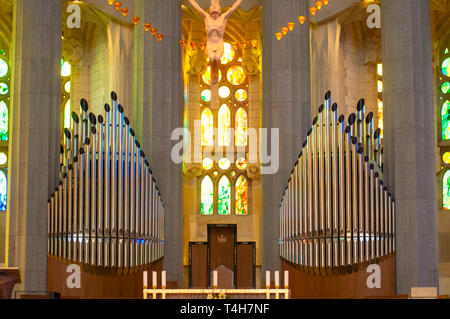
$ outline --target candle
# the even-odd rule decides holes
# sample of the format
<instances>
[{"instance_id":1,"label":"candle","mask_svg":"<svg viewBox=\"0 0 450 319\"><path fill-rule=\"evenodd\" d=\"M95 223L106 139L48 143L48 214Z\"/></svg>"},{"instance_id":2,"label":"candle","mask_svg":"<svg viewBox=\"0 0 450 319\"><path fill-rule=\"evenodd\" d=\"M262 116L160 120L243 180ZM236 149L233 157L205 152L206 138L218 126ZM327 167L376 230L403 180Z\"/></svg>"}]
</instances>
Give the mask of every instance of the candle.
<instances>
[{"instance_id":1,"label":"candle","mask_svg":"<svg viewBox=\"0 0 450 319\"><path fill-rule=\"evenodd\" d=\"M217 288L218 286L218 273L217 271L213 271L213 288Z\"/></svg>"},{"instance_id":2,"label":"candle","mask_svg":"<svg viewBox=\"0 0 450 319\"><path fill-rule=\"evenodd\" d=\"M157 288L157 272L155 271L153 271L153 277L152 284L153 288Z\"/></svg>"},{"instance_id":3,"label":"candle","mask_svg":"<svg viewBox=\"0 0 450 319\"><path fill-rule=\"evenodd\" d=\"M267 289L270 288L271 285L270 280L270 271L266 271L266 287Z\"/></svg>"},{"instance_id":4,"label":"candle","mask_svg":"<svg viewBox=\"0 0 450 319\"><path fill-rule=\"evenodd\" d=\"M162 271L162 288L165 289L166 287L166 271Z\"/></svg>"},{"instance_id":5,"label":"candle","mask_svg":"<svg viewBox=\"0 0 450 319\"><path fill-rule=\"evenodd\" d=\"M143 273L143 285L144 289L147 289L148 287L148 273L149 272L145 271Z\"/></svg>"},{"instance_id":6,"label":"candle","mask_svg":"<svg viewBox=\"0 0 450 319\"><path fill-rule=\"evenodd\" d=\"M275 287L278 288L280 287L280 284L279 271L275 271Z\"/></svg>"},{"instance_id":7,"label":"candle","mask_svg":"<svg viewBox=\"0 0 450 319\"><path fill-rule=\"evenodd\" d=\"M284 285L286 289L289 287L289 271L286 270L284 273Z\"/></svg>"}]
</instances>

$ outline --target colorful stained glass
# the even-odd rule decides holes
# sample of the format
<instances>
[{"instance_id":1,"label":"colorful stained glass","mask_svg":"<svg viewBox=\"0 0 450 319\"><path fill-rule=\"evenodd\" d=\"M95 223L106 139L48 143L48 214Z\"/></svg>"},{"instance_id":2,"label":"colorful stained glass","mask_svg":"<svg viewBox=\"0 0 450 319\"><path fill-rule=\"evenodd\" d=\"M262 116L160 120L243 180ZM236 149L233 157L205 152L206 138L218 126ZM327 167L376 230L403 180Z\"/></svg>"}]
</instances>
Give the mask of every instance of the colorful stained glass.
<instances>
[{"instance_id":1,"label":"colorful stained glass","mask_svg":"<svg viewBox=\"0 0 450 319\"><path fill-rule=\"evenodd\" d=\"M7 209L7 179L6 175L4 171L0 171L0 211L6 211Z\"/></svg>"},{"instance_id":2,"label":"colorful stained glass","mask_svg":"<svg viewBox=\"0 0 450 319\"><path fill-rule=\"evenodd\" d=\"M9 132L8 125L8 108L5 102L4 101L0 101L0 140L4 141L8 140L8 130Z\"/></svg>"},{"instance_id":3,"label":"colorful stained glass","mask_svg":"<svg viewBox=\"0 0 450 319\"><path fill-rule=\"evenodd\" d=\"M230 67L227 72L227 78L229 83L233 85L240 85L244 83L246 79L246 75L242 66L236 65L231 67Z\"/></svg>"},{"instance_id":4,"label":"colorful stained glass","mask_svg":"<svg viewBox=\"0 0 450 319\"><path fill-rule=\"evenodd\" d=\"M445 152L443 155L443 162L446 164L450 164L450 152Z\"/></svg>"},{"instance_id":5,"label":"colorful stained glass","mask_svg":"<svg viewBox=\"0 0 450 319\"><path fill-rule=\"evenodd\" d=\"M213 182L211 178L209 176L205 176L202 182L201 189L201 215L212 215L213 213L214 193L213 195L214 189Z\"/></svg>"},{"instance_id":6,"label":"colorful stained glass","mask_svg":"<svg viewBox=\"0 0 450 319\"><path fill-rule=\"evenodd\" d=\"M443 208L446 210L450 210L450 170L448 170L445 174L443 180Z\"/></svg>"},{"instance_id":7,"label":"colorful stained glass","mask_svg":"<svg viewBox=\"0 0 450 319\"><path fill-rule=\"evenodd\" d=\"M235 93L235 97L238 102L243 102L247 100L248 96L247 91L243 89L238 89Z\"/></svg>"},{"instance_id":8,"label":"colorful stained glass","mask_svg":"<svg viewBox=\"0 0 450 319\"><path fill-rule=\"evenodd\" d=\"M208 170L209 170L213 167L214 163L214 161L210 158L204 158L202 163L203 169Z\"/></svg>"},{"instance_id":9,"label":"colorful stained glass","mask_svg":"<svg viewBox=\"0 0 450 319\"><path fill-rule=\"evenodd\" d=\"M66 128L70 129L71 125L71 103L69 98L66 103L64 109L64 128Z\"/></svg>"},{"instance_id":10,"label":"colorful stained glass","mask_svg":"<svg viewBox=\"0 0 450 319\"><path fill-rule=\"evenodd\" d=\"M71 75L71 66L68 62L64 61L61 61L61 74L63 77L67 77Z\"/></svg>"},{"instance_id":11,"label":"colorful stained glass","mask_svg":"<svg viewBox=\"0 0 450 319\"><path fill-rule=\"evenodd\" d=\"M444 82L441 87L441 92L444 94L446 94L450 92L450 82Z\"/></svg>"},{"instance_id":12,"label":"colorful stained glass","mask_svg":"<svg viewBox=\"0 0 450 319\"><path fill-rule=\"evenodd\" d=\"M450 57L447 58L443 60L441 67L442 71L442 72L446 77L450 77Z\"/></svg>"},{"instance_id":13,"label":"colorful stained glass","mask_svg":"<svg viewBox=\"0 0 450 319\"><path fill-rule=\"evenodd\" d=\"M383 115L383 101L380 99L378 99L378 127L380 128L381 132L381 138L383 138L383 131L384 127L383 120L384 122Z\"/></svg>"},{"instance_id":14,"label":"colorful stained glass","mask_svg":"<svg viewBox=\"0 0 450 319\"><path fill-rule=\"evenodd\" d=\"M225 104L223 104L220 108L218 114L219 126L218 130L219 138L219 146L228 146L230 142L230 135L231 117L229 107Z\"/></svg>"},{"instance_id":15,"label":"colorful stained glass","mask_svg":"<svg viewBox=\"0 0 450 319\"><path fill-rule=\"evenodd\" d=\"M1 78L5 77L8 73L9 68L8 67L8 63L7 65L6 61L1 58L0 59L0 78Z\"/></svg>"},{"instance_id":16,"label":"colorful stained glass","mask_svg":"<svg viewBox=\"0 0 450 319\"><path fill-rule=\"evenodd\" d=\"M7 155L3 152L1 152L0 155L0 165L5 165L7 162Z\"/></svg>"},{"instance_id":17,"label":"colorful stained glass","mask_svg":"<svg viewBox=\"0 0 450 319\"><path fill-rule=\"evenodd\" d=\"M9 88L7 84L5 83L0 83L0 95L7 95L9 92Z\"/></svg>"},{"instance_id":18,"label":"colorful stained glass","mask_svg":"<svg viewBox=\"0 0 450 319\"><path fill-rule=\"evenodd\" d=\"M235 127L236 135L235 142L236 146L247 146L248 142L248 124L247 113L243 108L239 108L237 112L236 113L235 122Z\"/></svg>"},{"instance_id":19,"label":"colorful stained glass","mask_svg":"<svg viewBox=\"0 0 450 319\"><path fill-rule=\"evenodd\" d=\"M441 112L442 130L442 138L443 140L450 139L450 127L449 123L450 117L449 111L450 107L450 101L448 100L444 102Z\"/></svg>"},{"instance_id":20,"label":"colorful stained glass","mask_svg":"<svg viewBox=\"0 0 450 319\"><path fill-rule=\"evenodd\" d=\"M248 167L248 163L247 163L246 159L242 158L238 158L240 159L237 159L236 163L236 167L240 170L244 170Z\"/></svg>"},{"instance_id":21,"label":"colorful stained glass","mask_svg":"<svg viewBox=\"0 0 450 319\"><path fill-rule=\"evenodd\" d=\"M229 97L231 92L230 93L230 89L226 86L223 86L219 88L219 96L224 99L228 98Z\"/></svg>"},{"instance_id":22,"label":"colorful stained glass","mask_svg":"<svg viewBox=\"0 0 450 319\"><path fill-rule=\"evenodd\" d=\"M225 176L224 176L220 179L219 183L219 187L218 206L218 214L221 215L229 215L230 213L231 201L231 184L229 179Z\"/></svg>"},{"instance_id":23,"label":"colorful stained glass","mask_svg":"<svg viewBox=\"0 0 450 319\"><path fill-rule=\"evenodd\" d=\"M71 82L69 81L67 81L64 86L64 89L67 94L69 94L71 89Z\"/></svg>"},{"instance_id":24,"label":"colorful stained glass","mask_svg":"<svg viewBox=\"0 0 450 319\"><path fill-rule=\"evenodd\" d=\"M230 160L226 158L222 158L219 162L219 165L220 169L225 170L229 169L231 165L231 164Z\"/></svg>"},{"instance_id":25,"label":"colorful stained glass","mask_svg":"<svg viewBox=\"0 0 450 319\"><path fill-rule=\"evenodd\" d=\"M201 119L202 129L202 146L213 146L213 136L214 126L213 115L210 109L209 108L205 108L205 109L202 113Z\"/></svg>"},{"instance_id":26,"label":"colorful stained glass","mask_svg":"<svg viewBox=\"0 0 450 319\"><path fill-rule=\"evenodd\" d=\"M241 175L237 180L236 183L236 215L247 215L248 213L248 183L245 177Z\"/></svg>"},{"instance_id":27,"label":"colorful stained glass","mask_svg":"<svg viewBox=\"0 0 450 319\"><path fill-rule=\"evenodd\" d=\"M235 51L231 44L225 42L224 45L224 51L223 55L221 59L221 63L225 65L234 60L235 56Z\"/></svg>"},{"instance_id":28,"label":"colorful stained glass","mask_svg":"<svg viewBox=\"0 0 450 319\"><path fill-rule=\"evenodd\" d=\"M206 89L201 92L201 99L205 102L210 102L211 100L211 90L207 89Z\"/></svg>"},{"instance_id":29,"label":"colorful stained glass","mask_svg":"<svg viewBox=\"0 0 450 319\"><path fill-rule=\"evenodd\" d=\"M209 65L204 73L203 72L202 78L205 84L210 85L211 85L211 68ZM222 78L222 74L220 70L219 71L219 82L220 82Z\"/></svg>"}]
</instances>

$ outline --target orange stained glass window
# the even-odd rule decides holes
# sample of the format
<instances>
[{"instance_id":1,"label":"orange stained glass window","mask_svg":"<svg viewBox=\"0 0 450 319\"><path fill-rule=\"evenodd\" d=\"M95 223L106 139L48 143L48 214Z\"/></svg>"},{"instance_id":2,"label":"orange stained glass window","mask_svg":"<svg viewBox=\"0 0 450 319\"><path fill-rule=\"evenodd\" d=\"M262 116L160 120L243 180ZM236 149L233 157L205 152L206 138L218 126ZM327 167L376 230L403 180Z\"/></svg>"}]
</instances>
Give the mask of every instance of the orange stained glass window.
<instances>
[{"instance_id":1,"label":"orange stained glass window","mask_svg":"<svg viewBox=\"0 0 450 319\"><path fill-rule=\"evenodd\" d=\"M236 215L247 215L248 213L248 183L245 177L241 175L236 181Z\"/></svg>"},{"instance_id":2,"label":"orange stained glass window","mask_svg":"<svg viewBox=\"0 0 450 319\"><path fill-rule=\"evenodd\" d=\"M231 85L240 85L244 83L246 79L246 74L245 74L243 69L242 66L237 65L230 67L227 72L227 79Z\"/></svg>"},{"instance_id":3,"label":"orange stained glass window","mask_svg":"<svg viewBox=\"0 0 450 319\"><path fill-rule=\"evenodd\" d=\"M236 114L235 120L236 140L235 142L236 146L247 146L248 142L248 120L246 111L242 108L239 108Z\"/></svg>"},{"instance_id":4,"label":"orange stained glass window","mask_svg":"<svg viewBox=\"0 0 450 319\"><path fill-rule=\"evenodd\" d=\"M243 89L240 89L235 92L235 97L238 102L243 102L247 100L248 96L247 91Z\"/></svg>"},{"instance_id":5,"label":"orange stained glass window","mask_svg":"<svg viewBox=\"0 0 450 319\"><path fill-rule=\"evenodd\" d=\"M242 158L239 158L236 162L236 167L240 170L244 170L248 167L248 163L247 163L246 159Z\"/></svg>"},{"instance_id":6,"label":"orange stained glass window","mask_svg":"<svg viewBox=\"0 0 450 319\"><path fill-rule=\"evenodd\" d=\"M218 127L219 142L219 146L228 146L230 142L230 133L229 135L230 129L229 131L231 124L231 117L229 107L225 104L223 104L220 108L218 113L219 129Z\"/></svg>"},{"instance_id":7,"label":"orange stained glass window","mask_svg":"<svg viewBox=\"0 0 450 319\"><path fill-rule=\"evenodd\" d=\"M202 146L213 146L213 138L214 124L213 115L210 109L209 108L205 108L205 109L202 113L201 119L202 129Z\"/></svg>"},{"instance_id":8,"label":"orange stained glass window","mask_svg":"<svg viewBox=\"0 0 450 319\"><path fill-rule=\"evenodd\" d=\"M212 67L208 66L206 71L203 73L202 78L205 84L210 85L211 85L211 68ZM222 78L222 74L220 70L219 71L219 82L220 82Z\"/></svg>"},{"instance_id":9,"label":"orange stained glass window","mask_svg":"<svg viewBox=\"0 0 450 319\"><path fill-rule=\"evenodd\" d=\"M380 136L383 138L383 130L384 126L383 121L383 101L380 99L378 99L378 127L380 128L381 132Z\"/></svg>"},{"instance_id":10,"label":"orange stained glass window","mask_svg":"<svg viewBox=\"0 0 450 319\"><path fill-rule=\"evenodd\" d=\"M224 53L221 59L221 64L227 64L234 60L235 56L235 51L231 44L225 42L224 45Z\"/></svg>"}]
</instances>

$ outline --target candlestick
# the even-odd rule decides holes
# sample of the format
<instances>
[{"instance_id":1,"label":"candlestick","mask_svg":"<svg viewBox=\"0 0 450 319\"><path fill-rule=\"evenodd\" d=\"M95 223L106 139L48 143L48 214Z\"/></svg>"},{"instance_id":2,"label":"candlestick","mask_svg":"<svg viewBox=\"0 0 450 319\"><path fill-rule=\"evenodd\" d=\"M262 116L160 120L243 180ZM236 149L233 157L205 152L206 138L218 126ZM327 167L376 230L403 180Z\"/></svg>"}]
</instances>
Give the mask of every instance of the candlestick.
<instances>
[{"instance_id":1,"label":"candlestick","mask_svg":"<svg viewBox=\"0 0 450 319\"><path fill-rule=\"evenodd\" d=\"M148 287L148 273L149 272L145 271L143 273L143 285L144 289L147 289Z\"/></svg>"},{"instance_id":2,"label":"candlestick","mask_svg":"<svg viewBox=\"0 0 450 319\"><path fill-rule=\"evenodd\" d=\"M280 285L279 271L275 271L275 285L276 289L279 289Z\"/></svg>"},{"instance_id":3,"label":"candlestick","mask_svg":"<svg viewBox=\"0 0 450 319\"><path fill-rule=\"evenodd\" d=\"M152 285L155 290L157 287L157 272L155 271L153 271L153 276Z\"/></svg>"},{"instance_id":4,"label":"candlestick","mask_svg":"<svg viewBox=\"0 0 450 319\"><path fill-rule=\"evenodd\" d=\"M165 289L166 287L166 271L162 271L162 288Z\"/></svg>"},{"instance_id":5,"label":"candlestick","mask_svg":"<svg viewBox=\"0 0 450 319\"><path fill-rule=\"evenodd\" d=\"M270 280L270 271L266 271L266 288L269 289L271 285Z\"/></svg>"},{"instance_id":6,"label":"candlestick","mask_svg":"<svg viewBox=\"0 0 450 319\"><path fill-rule=\"evenodd\" d=\"M286 270L284 273L284 286L287 290L289 286L289 271Z\"/></svg>"},{"instance_id":7,"label":"candlestick","mask_svg":"<svg viewBox=\"0 0 450 319\"><path fill-rule=\"evenodd\" d=\"M218 273L217 271L213 271L213 288L217 288L218 286Z\"/></svg>"}]
</instances>

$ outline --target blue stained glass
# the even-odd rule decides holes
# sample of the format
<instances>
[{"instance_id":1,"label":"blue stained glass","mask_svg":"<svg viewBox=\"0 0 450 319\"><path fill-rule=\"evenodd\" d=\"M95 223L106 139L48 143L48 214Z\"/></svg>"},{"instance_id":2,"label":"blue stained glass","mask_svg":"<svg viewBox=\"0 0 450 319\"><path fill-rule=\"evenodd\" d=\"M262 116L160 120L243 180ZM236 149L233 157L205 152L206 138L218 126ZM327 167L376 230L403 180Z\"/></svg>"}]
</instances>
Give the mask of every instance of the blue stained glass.
<instances>
[{"instance_id":1,"label":"blue stained glass","mask_svg":"<svg viewBox=\"0 0 450 319\"><path fill-rule=\"evenodd\" d=\"M3 172L5 171L0 171L0 211L6 211L7 207L7 178L5 173Z\"/></svg>"}]
</instances>

